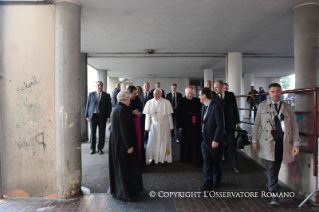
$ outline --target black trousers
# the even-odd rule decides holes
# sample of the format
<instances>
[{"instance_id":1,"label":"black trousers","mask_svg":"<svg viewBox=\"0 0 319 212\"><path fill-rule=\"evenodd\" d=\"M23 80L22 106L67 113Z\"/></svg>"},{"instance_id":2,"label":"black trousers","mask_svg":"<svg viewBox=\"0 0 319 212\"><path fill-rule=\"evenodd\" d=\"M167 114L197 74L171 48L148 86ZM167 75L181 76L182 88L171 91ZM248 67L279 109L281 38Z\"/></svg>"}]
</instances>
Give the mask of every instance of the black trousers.
<instances>
[{"instance_id":1,"label":"black trousers","mask_svg":"<svg viewBox=\"0 0 319 212\"><path fill-rule=\"evenodd\" d=\"M235 140L235 129L231 130L227 130L226 133L226 141L229 152L230 163L232 167L233 168L238 168L237 163L237 156ZM224 151L227 151L225 148Z\"/></svg>"},{"instance_id":2,"label":"black trousers","mask_svg":"<svg viewBox=\"0 0 319 212\"><path fill-rule=\"evenodd\" d=\"M142 114L140 118L141 131L142 143L148 144L147 143L148 137L148 133L149 132L145 131L145 121L146 117L145 114Z\"/></svg>"},{"instance_id":3,"label":"black trousers","mask_svg":"<svg viewBox=\"0 0 319 212\"><path fill-rule=\"evenodd\" d=\"M175 109L173 115L172 113L173 123L174 128L171 132L171 137L172 139L175 138L175 140L179 140L180 142L180 133L178 128L177 127L176 115L176 111Z\"/></svg>"},{"instance_id":4,"label":"black trousers","mask_svg":"<svg viewBox=\"0 0 319 212\"><path fill-rule=\"evenodd\" d=\"M99 128L99 137L98 150L102 150L104 147L105 141L105 137L106 121L102 121L99 114L95 113L92 118L90 122L91 133L90 138L91 146L91 150L95 151L96 147L96 135L97 125Z\"/></svg>"},{"instance_id":5,"label":"black trousers","mask_svg":"<svg viewBox=\"0 0 319 212\"><path fill-rule=\"evenodd\" d=\"M201 146L204 163L203 169L204 177L204 184L209 187L210 187L214 184L216 184L220 183L222 175L222 169L221 154L223 146L224 145L218 145L218 147L217 148L213 148L206 143L207 142L202 141Z\"/></svg>"},{"instance_id":6,"label":"black trousers","mask_svg":"<svg viewBox=\"0 0 319 212\"><path fill-rule=\"evenodd\" d=\"M275 143L275 161L266 160L266 168L267 176L268 188L270 192L274 192L274 193L278 192L278 176L283 158L283 138L281 138L281 141Z\"/></svg>"}]
</instances>

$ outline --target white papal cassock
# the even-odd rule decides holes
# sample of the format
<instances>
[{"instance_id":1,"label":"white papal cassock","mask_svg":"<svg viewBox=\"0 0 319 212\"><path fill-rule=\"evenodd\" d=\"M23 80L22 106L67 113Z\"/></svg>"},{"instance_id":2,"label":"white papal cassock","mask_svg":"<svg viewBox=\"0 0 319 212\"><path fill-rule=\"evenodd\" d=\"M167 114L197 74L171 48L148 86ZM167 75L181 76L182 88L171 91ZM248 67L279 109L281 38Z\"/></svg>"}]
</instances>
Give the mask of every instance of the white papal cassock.
<instances>
[{"instance_id":1,"label":"white papal cassock","mask_svg":"<svg viewBox=\"0 0 319 212\"><path fill-rule=\"evenodd\" d=\"M153 99L148 101L145 106L143 112L146 116L145 121L145 130L150 130L147 144L145 158L146 156L146 163L149 164L151 160L155 160L156 165L159 162L164 163L164 161L171 163L172 161L171 140L171 136L170 129L174 129L173 125L172 116L173 111L171 105L171 104L168 100L161 98L157 101L154 97Z\"/></svg>"}]
</instances>

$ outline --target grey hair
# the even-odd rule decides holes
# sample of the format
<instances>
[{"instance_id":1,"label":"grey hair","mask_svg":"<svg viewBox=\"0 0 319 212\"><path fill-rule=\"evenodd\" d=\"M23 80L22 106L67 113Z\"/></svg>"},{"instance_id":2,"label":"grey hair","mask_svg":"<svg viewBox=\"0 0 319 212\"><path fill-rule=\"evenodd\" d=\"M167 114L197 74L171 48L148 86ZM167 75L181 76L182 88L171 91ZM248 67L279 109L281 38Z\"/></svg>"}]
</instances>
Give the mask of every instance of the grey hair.
<instances>
[{"instance_id":1,"label":"grey hair","mask_svg":"<svg viewBox=\"0 0 319 212\"><path fill-rule=\"evenodd\" d=\"M162 92L162 90L157 88L156 89L155 88L153 92L154 94L156 90L159 90L161 94Z\"/></svg>"},{"instance_id":2,"label":"grey hair","mask_svg":"<svg viewBox=\"0 0 319 212\"><path fill-rule=\"evenodd\" d=\"M129 92L125 91L120 91L117 95L117 101L119 102L124 101L130 96Z\"/></svg>"}]
</instances>

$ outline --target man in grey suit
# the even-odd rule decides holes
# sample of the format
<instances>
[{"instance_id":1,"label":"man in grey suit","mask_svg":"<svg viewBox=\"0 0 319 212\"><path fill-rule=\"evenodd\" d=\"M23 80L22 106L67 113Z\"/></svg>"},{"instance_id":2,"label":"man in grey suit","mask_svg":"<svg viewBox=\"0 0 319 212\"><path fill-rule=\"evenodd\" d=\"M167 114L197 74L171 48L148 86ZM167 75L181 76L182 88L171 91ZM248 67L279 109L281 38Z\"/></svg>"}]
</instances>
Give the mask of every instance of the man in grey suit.
<instances>
[{"instance_id":1,"label":"man in grey suit","mask_svg":"<svg viewBox=\"0 0 319 212\"><path fill-rule=\"evenodd\" d=\"M120 83L116 83L116 85L113 91L112 92L111 96L112 100L112 107L115 107L117 102L117 95L120 91Z\"/></svg>"},{"instance_id":2,"label":"man in grey suit","mask_svg":"<svg viewBox=\"0 0 319 212\"><path fill-rule=\"evenodd\" d=\"M96 89L98 90L90 93L87 101L85 114L86 118L86 119L90 124L91 133L90 137L91 147L90 154L94 154L95 153L96 143L96 133L97 125L99 128L99 135L98 152L101 156L103 153L102 149L104 148L105 138L105 134L106 122L110 124L110 116L112 109L110 94L107 93L103 91L103 82L99 81L96 84Z\"/></svg>"}]
</instances>

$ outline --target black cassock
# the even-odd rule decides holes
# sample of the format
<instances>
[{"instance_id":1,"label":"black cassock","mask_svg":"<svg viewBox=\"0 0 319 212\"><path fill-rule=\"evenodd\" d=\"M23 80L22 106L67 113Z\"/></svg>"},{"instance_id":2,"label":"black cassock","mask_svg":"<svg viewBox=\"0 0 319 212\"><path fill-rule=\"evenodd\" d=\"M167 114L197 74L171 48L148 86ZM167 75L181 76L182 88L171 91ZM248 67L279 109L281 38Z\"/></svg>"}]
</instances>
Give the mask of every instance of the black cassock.
<instances>
[{"instance_id":1,"label":"black cassock","mask_svg":"<svg viewBox=\"0 0 319 212\"><path fill-rule=\"evenodd\" d=\"M135 128L129 108L124 104L119 101L113 109L111 116L112 130L110 134L109 149L109 165L110 187L110 193L119 198L128 199L138 197L139 193L143 190L142 174L139 159L137 142ZM127 153L127 150L133 146L133 152L130 154Z\"/></svg>"},{"instance_id":2,"label":"black cassock","mask_svg":"<svg viewBox=\"0 0 319 212\"><path fill-rule=\"evenodd\" d=\"M180 161L186 163L193 163L197 165L201 165L203 163L203 159L201 149L201 104L199 99L195 97L190 100L184 97L178 101L177 112L177 127L183 129L180 133Z\"/></svg>"}]
</instances>

